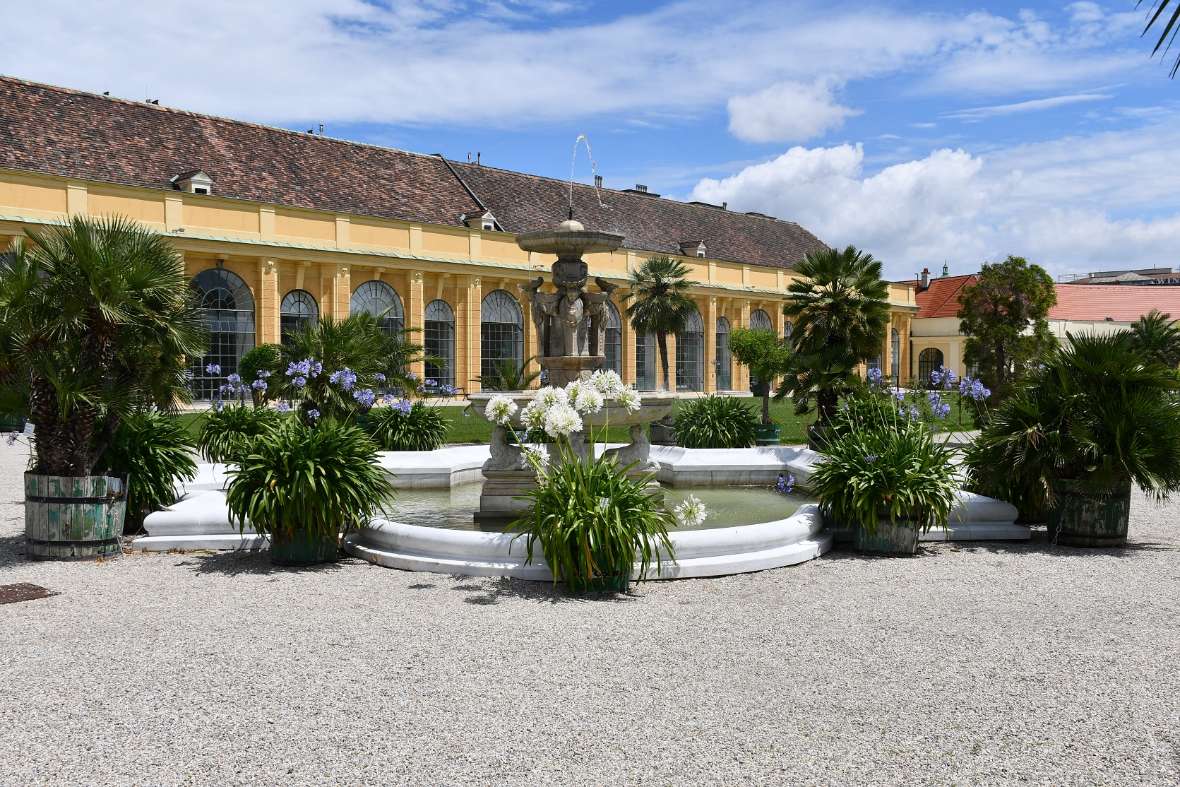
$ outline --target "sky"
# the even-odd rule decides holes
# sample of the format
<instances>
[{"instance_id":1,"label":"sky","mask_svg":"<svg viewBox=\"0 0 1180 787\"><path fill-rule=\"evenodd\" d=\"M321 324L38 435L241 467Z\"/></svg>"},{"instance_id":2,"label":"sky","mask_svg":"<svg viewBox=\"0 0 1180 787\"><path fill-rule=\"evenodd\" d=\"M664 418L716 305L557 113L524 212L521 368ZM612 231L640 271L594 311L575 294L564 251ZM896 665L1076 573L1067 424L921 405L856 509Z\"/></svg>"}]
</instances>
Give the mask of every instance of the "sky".
<instances>
[{"instance_id":1,"label":"sky","mask_svg":"<svg viewBox=\"0 0 1180 787\"><path fill-rule=\"evenodd\" d=\"M855 2L727 0L661 2L572 0L205 0L194 2L107 0L101 14L81 14L74 0L40 0L6 7L0 72L23 78L300 130L320 127L331 136L463 159L478 152L484 164L568 179L575 139L586 134L606 186L623 189L640 182L668 198L702 200L797 221L832 246L854 245L881 259L890 278L910 277L923 267L963 274L1012 253L1040 264L1057 277L1120 267L1176 266L1180 235L1180 87L1142 33L1146 9L1129 0L1103 2ZM592 169L583 147L574 163L575 178L588 183Z\"/></svg>"}]
</instances>

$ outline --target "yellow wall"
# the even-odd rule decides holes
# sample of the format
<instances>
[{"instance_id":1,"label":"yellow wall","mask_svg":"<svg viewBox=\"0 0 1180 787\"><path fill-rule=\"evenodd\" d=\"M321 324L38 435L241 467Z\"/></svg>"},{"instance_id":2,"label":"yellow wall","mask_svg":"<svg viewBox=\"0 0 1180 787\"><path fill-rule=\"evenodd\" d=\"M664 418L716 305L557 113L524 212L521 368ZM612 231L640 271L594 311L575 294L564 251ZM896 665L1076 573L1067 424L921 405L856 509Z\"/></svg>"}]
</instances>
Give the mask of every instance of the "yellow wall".
<instances>
[{"instance_id":1,"label":"yellow wall","mask_svg":"<svg viewBox=\"0 0 1180 787\"><path fill-rule=\"evenodd\" d=\"M48 214L64 214L67 210L67 194L65 181L50 181L5 174L0 180L0 204L6 213L27 213L35 215Z\"/></svg>"},{"instance_id":2,"label":"yellow wall","mask_svg":"<svg viewBox=\"0 0 1180 787\"><path fill-rule=\"evenodd\" d=\"M212 234L259 234L259 212L257 206L195 195L185 195L183 204L182 221L183 226L208 230Z\"/></svg>"},{"instance_id":3,"label":"yellow wall","mask_svg":"<svg viewBox=\"0 0 1180 787\"><path fill-rule=\"evenodd\" d=\"M275 208L275 235L281 236L322 241L335 241L336 235L336 227L334 217L307 211L300 211L281 208Z\"/></svg>"}]
</instances>

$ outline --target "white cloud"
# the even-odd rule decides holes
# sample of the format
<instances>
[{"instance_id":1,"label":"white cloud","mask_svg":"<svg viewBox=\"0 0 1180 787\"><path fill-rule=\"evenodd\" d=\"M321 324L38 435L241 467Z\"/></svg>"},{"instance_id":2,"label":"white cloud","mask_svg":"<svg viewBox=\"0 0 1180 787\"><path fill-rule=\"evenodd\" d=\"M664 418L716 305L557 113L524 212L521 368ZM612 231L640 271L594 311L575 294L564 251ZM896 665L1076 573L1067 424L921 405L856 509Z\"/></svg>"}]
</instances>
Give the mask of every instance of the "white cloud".
<instances>
[{"instance_id":1,"label":"white cloud","mask_svg":"<svg viewBox=\"0 0 1180 787\"><path fill-rule=\"evenodd\" d=\"M939 149L926 156L867 173L863 148L849 145L810 149L796 146L775 159L743 168L728 178L702 178L692 192L692 198L717 203L725 201L735 210L755 210L797 221L833 245L855 244L886 260L889 275L899 278L947 259L956 271L976 270L981 262L1011 253L1024 255L1058 275L1098 268L1174 263L1180 244L1180 134L1175 115L1135 129L1071 137L999 149L980 156L963 150Z\"/></svg>"},{"instance_id":2,"label":"white cloud","mask_svg":"<svg viewBox=\"0 0 1180 787\"><path fill-rule=\"evenodd\" d=\"M753 142L785 142L804 141L840 127L846 118L860 114L858 110L839 104L834 95L836 87L831 80L820 80L813 83L782 82L752 94L731 98L728 103L730 132L740 139Z\"/></svg>"},{"instance_id":3,"label":"white cloud","mask_svg":"<svg viewBox=\"0 0 1180 787\"><path fill-rule=\"evenodd\" d=\"M976 121L999 116L1046 110L1074 104L1108 100L1114 97L1111 93L1083 93L1048 97L1007 104L969 108L945 114L944 117L970 121Z\"/></svg>"}]
</instances>

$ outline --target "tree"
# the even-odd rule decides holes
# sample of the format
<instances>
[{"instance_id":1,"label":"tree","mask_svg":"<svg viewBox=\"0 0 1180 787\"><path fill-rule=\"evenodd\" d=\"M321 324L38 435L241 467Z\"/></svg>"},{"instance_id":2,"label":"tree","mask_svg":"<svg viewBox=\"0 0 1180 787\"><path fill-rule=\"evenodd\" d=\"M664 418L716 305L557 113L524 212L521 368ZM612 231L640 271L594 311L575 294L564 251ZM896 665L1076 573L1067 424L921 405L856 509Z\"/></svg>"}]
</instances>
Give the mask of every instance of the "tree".
<instances>
[{"instance_id":1,"label":"tree","mask_svg":"<svg viewBox=\"0 0 1180 787\"><path fill-rule=\"evenodd\" d=\"M1172 320L1170 314L1164 314L1154 309L1146 315L1142 316L1131 325L1129 339L1131 347L1150 360L1154 360L1170 368L1176 369L1180 364L1180 323Z\"/></svg>"},{"instance_id":2,"label":"tree","mask_svg":"<svg viewBox=\"0 0 1180 787\"><path fill-rule=\"evenodd\" d=\"M749 368L751 377L761 381L768 381L762 387L762 425L771 425L769 410L770 395L769 382L783 373L788 367L791 357L791 353L785 342L773 332L763 329L753 329L739 328L733 332L730 338L730 352L736 360Z\"/></svg>"},{"instance_id":3,"label":"tree","mask_svg":"<svg viewBox=\"0 0 1180 787\"><path fill-rule=\"evenodd\" d=\"M19 243L0 260L0 411L26 412L34 426L35 474L84 477L109 468L107 452L122 421L133 412L153 407L168 409L188 398L185 358L204 354L206 340L198 305L185 277L183 260L165 238L129 219L74 217L67 225L28 230L29 243Z\"/></svg>"},{"instance_id":4,"label":"tree","mask_svg":"<svg viewBox=\"0 0 1180 787\"><path fill-rule=\"evenodd\" d=\"M1162 49L1166 53L1180 28L1180 1L1173 6L1171 0L1152 0L1147 21L1143 32L1144 36L1158 22L1165 18L1164 27L1152 50L1152 57ZM1168 76L1174 77L1180 69L1180 56L1177 57ZM1142 6L1142 0L1137 0L1136 7ZM1165 16L1170 6L1172 11Z\"/></svg>"},{"instance_id":5,"label":"tree","mask_svg":"<svg viewBox=\"0 0 1180 787\"><path fill-rule=\"evenodd\" d=\"M985 385L1001 400L1007 395L1015 381L1057 344L1048 327L1047 313L1057 300L1053 280L1044 269L1020 257L1010 256L1002 262L983 266L976 282L964 288L960 297L960 331L966 336L965 359L968 366L976 368Z\"/></svg>"},{"instance_id":6,"label":"tree","mask_svg":"<svg viewBox=\"0 0 1180 787\"><path fill-rule=\"evenodd\" d=\"M681 331L690 315L696 310L696 306L687 296L687 290L696 283L687 279L690 270L683 262L667 256L655 256L647 259L638 270L630 271L630 290L624 295L624 299L634 301L627 307L626 312L635 330L642 334L650 332L656 335L662 371L663 390L670 390L667 336Z\"/></svg>"},{"instance_id":7,"label":"tree","mask_svg":"<svg viewBox=\"0 0 1180 787\"><path fill-rule=\"evenodd\" d=\"M829 249L811 254L793 270L802 277L792 281L788 289L788 300L782 311L794 323L789 343L791 354L775 399L790 395L799 414L808 412L814 398L820 426L826 426L836 412L840 395L850 384L855 366L880 354L889 320L888 286L881 278L881 262L849 245L843 251Z\"/></svg>"}]
</instances>

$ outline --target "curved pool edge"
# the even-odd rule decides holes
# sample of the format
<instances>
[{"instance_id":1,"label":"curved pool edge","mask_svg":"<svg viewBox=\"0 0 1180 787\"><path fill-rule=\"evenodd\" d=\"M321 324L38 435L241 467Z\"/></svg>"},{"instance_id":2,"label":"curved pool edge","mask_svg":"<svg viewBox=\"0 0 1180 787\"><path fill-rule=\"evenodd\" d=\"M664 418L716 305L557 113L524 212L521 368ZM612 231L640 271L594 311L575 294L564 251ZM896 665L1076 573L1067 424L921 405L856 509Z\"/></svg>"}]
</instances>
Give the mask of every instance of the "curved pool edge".
<instances>
[{"instance_id":1,"label":"curved pool edge","mask_svg":"<svg viewBox=\"0 0 1180 787\"><path fill-rule=\"evenodd\" d=\"M346 553L381 566L412 571L474 576L505 576L529 580L552 581L550 571L539 554L533 564L526 564L524 542L513 534L455 530L419 526L379 519L372 525L343 539ZM788 518L759 524L669 533L678 558L677 562L665 561L659 573L650 572L648 579L673 579L730 575L772 569L807 562L827 552L832 546L831 534L825 532L816 504L806 504Z\"/></svg>"}]
</instances>

